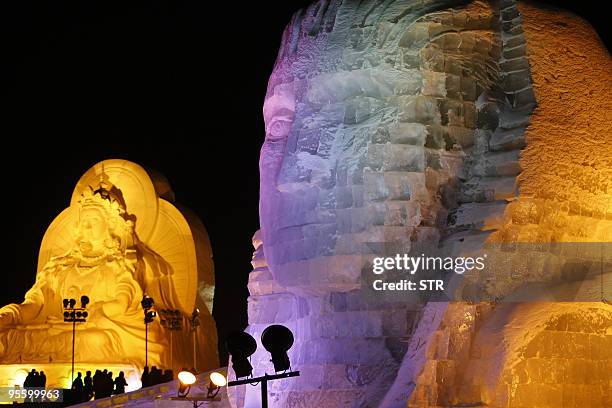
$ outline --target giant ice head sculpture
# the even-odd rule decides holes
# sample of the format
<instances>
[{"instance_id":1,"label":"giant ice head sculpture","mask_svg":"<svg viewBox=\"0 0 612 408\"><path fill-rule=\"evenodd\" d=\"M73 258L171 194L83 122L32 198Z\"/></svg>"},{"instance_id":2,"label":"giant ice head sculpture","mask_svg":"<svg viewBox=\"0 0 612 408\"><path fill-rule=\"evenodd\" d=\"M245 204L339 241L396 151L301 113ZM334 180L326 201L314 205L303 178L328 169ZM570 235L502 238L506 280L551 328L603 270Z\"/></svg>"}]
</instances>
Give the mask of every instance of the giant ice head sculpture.
<instances>
[{"instance_id":1,"label":"giant ice head sculpture","mask_svg":"<svg viewBox=\"0 0 612 408\"><path fill-rule=\"evenodd\" d=\"M497 2L437 0L355 1L319 1L297 13L285 31L264 104L266 138L261 151L260 231L255 238L254 271L250 277L249 331L257 335L270 323L288 324L297 335L291 361L302 370L302 377L273 384L272 399L278 406L395 406L404 406L415 389L416 378L424 372L425 359L442 359L431 346L447 306L423 308L414 297L392 302L363 296L362 277L374 256L389 255L456 242L476 249L488 240L566 240L576 238L569 214L553 209L565 199L561 167L551 150L563 150L558 143L547 150L541 135L555 127L545 123L537 128L535 144L527 148L529 178L520 186L531 195L518 197L517 177L521 171L520 152L526 145L525 136L536 101L523 23L515 0ZM567 15L555 26L553 13L529 9L550 30L575 39L573 48L580 48L580 36L597 41L586 25ZM605 221L611 194L601 182L601 193L579 203L587 214L605 214L593 222L592 240L599 239L611 230ZM595 145L586 143L584 152L600 164L601 174L610 174ZM473 330L474 313L454 310L458 322ZM443 404L428 389L416 406ZM399 372L405 377L398 396L387 395ZM269 366L266 355L256 353L254 366L264 371ZM256 401L256 394L247 389L246 406ZM534 44L534 58L538 64L543 55ZM581 168L575 171L588 178L592 169ZM415 364L405 370L406 358ZM456 342L457 350L470 342ZM546 98L543 109L552 106ZM532 21L531 32L539 32Z\"/></svg>"}]
</instances>

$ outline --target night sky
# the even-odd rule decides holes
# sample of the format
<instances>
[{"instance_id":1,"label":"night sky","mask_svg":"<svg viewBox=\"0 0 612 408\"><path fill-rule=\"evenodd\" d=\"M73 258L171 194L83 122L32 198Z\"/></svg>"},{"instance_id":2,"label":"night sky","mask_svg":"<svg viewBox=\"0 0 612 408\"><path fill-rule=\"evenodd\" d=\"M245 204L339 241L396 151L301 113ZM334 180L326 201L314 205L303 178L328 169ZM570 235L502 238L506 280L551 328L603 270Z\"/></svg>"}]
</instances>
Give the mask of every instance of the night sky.
<instances>
[{"instance_id":1,"label":"night sky","mask_svg":"<svg viewBox=\"0 0 612 408\"><path fill-rule=\"evenodd\" d=\"M9 89L7 119L2 121L2 187L5 217L14 223L3 252L15 263L3 267L4 284L0 286L0 305L20 301L34 281L39 245L47 225L67 206L75 183L90 166L106 158L124 158L164 173L173 187L177 202L194 210L206 225L212 243L216 272L215 315L221 341L230 331L246 327L247 282L252 251L251 237L258 227L259 151L264 135L262 103L283 30L294 12L311 1L268 1L89 1L3 2L0 14L7 44L3 47L2 62ZM609 47L610 39L605 29L607 14L598 9L598 1L545 2L564 6L590 20Z\"/></svg>"}]
</instances>

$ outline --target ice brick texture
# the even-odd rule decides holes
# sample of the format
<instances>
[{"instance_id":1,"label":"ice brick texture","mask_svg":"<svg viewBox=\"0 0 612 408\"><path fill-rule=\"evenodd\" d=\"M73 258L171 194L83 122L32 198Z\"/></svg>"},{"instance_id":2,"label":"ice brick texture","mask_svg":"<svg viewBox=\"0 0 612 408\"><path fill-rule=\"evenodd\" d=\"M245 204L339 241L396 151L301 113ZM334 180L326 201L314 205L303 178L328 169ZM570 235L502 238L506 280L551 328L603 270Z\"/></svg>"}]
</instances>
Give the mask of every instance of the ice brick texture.
<instances>
[{"instance_id":1,"label":"ice brick texture","mask_svg":"<svg viewBox=\"0 0 612 408\"><path fill-rule=\"evenodd\" d=\"M521 172L518 179L519 195L497 216L479 224L484 228L493 223L496 227L487 240L497 242L610 242L612 238L611 209L612 136L609 131L612 115L607 102L612 95L609 85L612 74L610 55L590 25L576 16L561 10L544 8L531 3L502 2L502 16L516 24L516 38L521 38L526 59L515 59L530 67L533 87L537 101L520 144L526 145L517 158ZM416 382L416 390L411 394L409 407L465 406L516 407L612 407L611 380L612 356L609 351L612 346L612 307L605 303L566 303L534 302L523 304L451 304L432 338L427 354L427 361ZM514 280L526 279L536 271L526 269L523 276L515 274ZM500 287L508 275L497 280ZM520 69L517 61L513 71Z\"/></svg>"}]
</instances>

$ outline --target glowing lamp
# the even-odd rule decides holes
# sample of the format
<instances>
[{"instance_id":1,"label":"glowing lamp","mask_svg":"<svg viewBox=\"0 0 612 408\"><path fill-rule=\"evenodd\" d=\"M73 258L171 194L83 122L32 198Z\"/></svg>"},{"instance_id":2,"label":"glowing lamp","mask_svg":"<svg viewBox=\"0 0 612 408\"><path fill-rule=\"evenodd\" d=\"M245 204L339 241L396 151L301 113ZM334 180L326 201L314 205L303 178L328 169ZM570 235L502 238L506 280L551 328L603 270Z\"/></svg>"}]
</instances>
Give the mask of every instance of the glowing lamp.
<instances>
[{"instance_id":1,"label":"glowing lamp","mask_svg":"<svg viewBox=\"0 0 612 408\"><path fill-rule=\"evenodd\" d=\"M188 395L190 388L196 381L196 377L192 372L186 371L181 371L178 375L179 382L178 397L185 397Z\"/></svg>"},{"instance_id":2,"label":"glowing lamp","mask_svg":"<svg viewBox=\"0 0 612 408\"><path fill-rule=\"evenodd\" d=\"M192 385L196 382L196 378L194 374L192 372L186 371L182 371L178 374L178 378L181 383L187 385Z\"/></svg>"},{"instance_id":3,"label":"glowing lamp","mask_svg":"<svg viewBox=\"0 0 612 408\"><path fill-rule=\"evenodd\" d=\"M221 387L227 385L227 381L226 377L222 374L217 372L212 372L209 376L210 381L208 386L207 395L207 399L214 399L219 392Z\"/></svg>"},{"instance_id":4,"label":"glowing lamp","mask_svg":"<svg viewBox=\"0 0 612 408\"><path fill-rule=\"evenodd\" d=\"M234 332L227 337L226 344L227 349L232 358L232 366L237 378L244 377L251 375L253 368L247 358L257 350L257 344L254 338L250 334L243 332Z\"/></svg>"},{"instance_id":5,"label":"glowing lamp","mask_svg":"<svg viewBox=\"0 0 612 408\"><path fill-rule=\"evenodd\" d=\"M218 387L222 387L226 385L227 381L226 377L222 374L217 372L212 372L209 377L212 384L213 384Z\"/></svg>"},{"instance_id":6,"label":"glowing lamp","mask_svg":"<svg viewBox=\"0 0 612 408\"><path fill-rule=\"evenodd\" d=\"M261 337L262 344L267 351L271 353L273 363L276 372L284 371L290 368L290 361L287 352L290 349L294 342L294 337L291 331L287 327L280 325L271 325L264 330Z\"/></svg>"}]
</instances>

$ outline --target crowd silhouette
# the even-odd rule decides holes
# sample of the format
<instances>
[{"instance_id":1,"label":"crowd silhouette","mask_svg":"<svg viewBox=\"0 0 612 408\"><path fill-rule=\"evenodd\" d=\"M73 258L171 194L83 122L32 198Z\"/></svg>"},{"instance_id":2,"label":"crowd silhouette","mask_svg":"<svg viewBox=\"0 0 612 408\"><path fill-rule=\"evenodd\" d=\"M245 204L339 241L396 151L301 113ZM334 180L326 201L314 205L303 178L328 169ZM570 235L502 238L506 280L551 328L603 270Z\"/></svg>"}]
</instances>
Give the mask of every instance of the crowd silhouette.
<instances>
[{"instance_id":1,"label":"crowd silhouette","mask_svg":"<svg viewBox=\"0 0 612 408\"><path fill-rule=\"evenodd\" d=\"M150 370L147 366L145 366L141 377L142 387L147 387L155 385L166 382L173 381L174 377L173 371L169 369L163 371L155 366L152 366Z\"/></svg>"},{"instance_id":2,"label":"crowd silhouette","mask_svg":"<svg viewBox=\"0 0 612 408\"><path fill-rule=\"evenodd\" d=\"M46 376L44 371L37 372L34 368L27 375L24 381L23 386L25 388L45 388L46 384ZM42 397L38 397L36 398L25 398L24 403L34 402L42 402Z\"/></svg>"},{"instance_id":3,"label":"crowd silhouette","mask_svg":"<svg viewBox=\"0 0 612 408\"><path fill-rule=\"evenodd\" d=\"M86 402L92 399L98 399L110 397L110 396L124 393L128 384L123 371L119 372L118 376L114 377L112 372L105 369L101 370L97 369L93 375L91 371L86 371L85 376L81 372L77 372L72 384L70 393L65 395L66 399L73 403ZM148 387L174 380L174 372L170 369L162 370L153 365L151 368L145 367L141 377L142 387ZM32 369L27 375L22 387L33 388L45 388L47 380L44 371L39 371Z\"/></svg>"},{"instance_id":4,"label":"crowd silhouette","mask_svg":"<svg viewBox=\"0 0 612 408\"><path fill-rule=\"evenodd\" d=\"M29 388L37 388L35 387L44 388L46 385L46 376L43 371L38 372L33 368L28 374L24 382L23 386Z\"/></svg>"},{"instance_id":5,"label":"crowd silhouette","mask_svg":"<svg viewBox=\"0 0 612 408\"><path fill-rule=\"evenodd\" d=\"M96 370L92 377L91 371L87 371L85 377L79 371L73 382L72 387L73 398L78 401L85 402L94 399L100 399L124 393L128 384L126 380L123 370L113 380L113 373L105 369L103 370ZM174 380L173 371L168 369L163 371L154 366L150 370L146 366L141 377L142 387L147 387Z\"/></svg>"},{"instance_id":6,"label":"crowd silhouette","mask_svg":"<svg viewBox=\"0 0 612 408\"><path fill-rule=\"evenodd\" d=\"M128 385L123 370L113 380L113 373L105 369L103 370L96 370L92 377L91 371L87 371L84 378L81 372L78 372L76 377L73 382L72 387L74 398L80 401L88 401L93 398L96 399L107 398L114 394L121 394L125 392L125 387Z\"/></svg>"}]
</instances>

